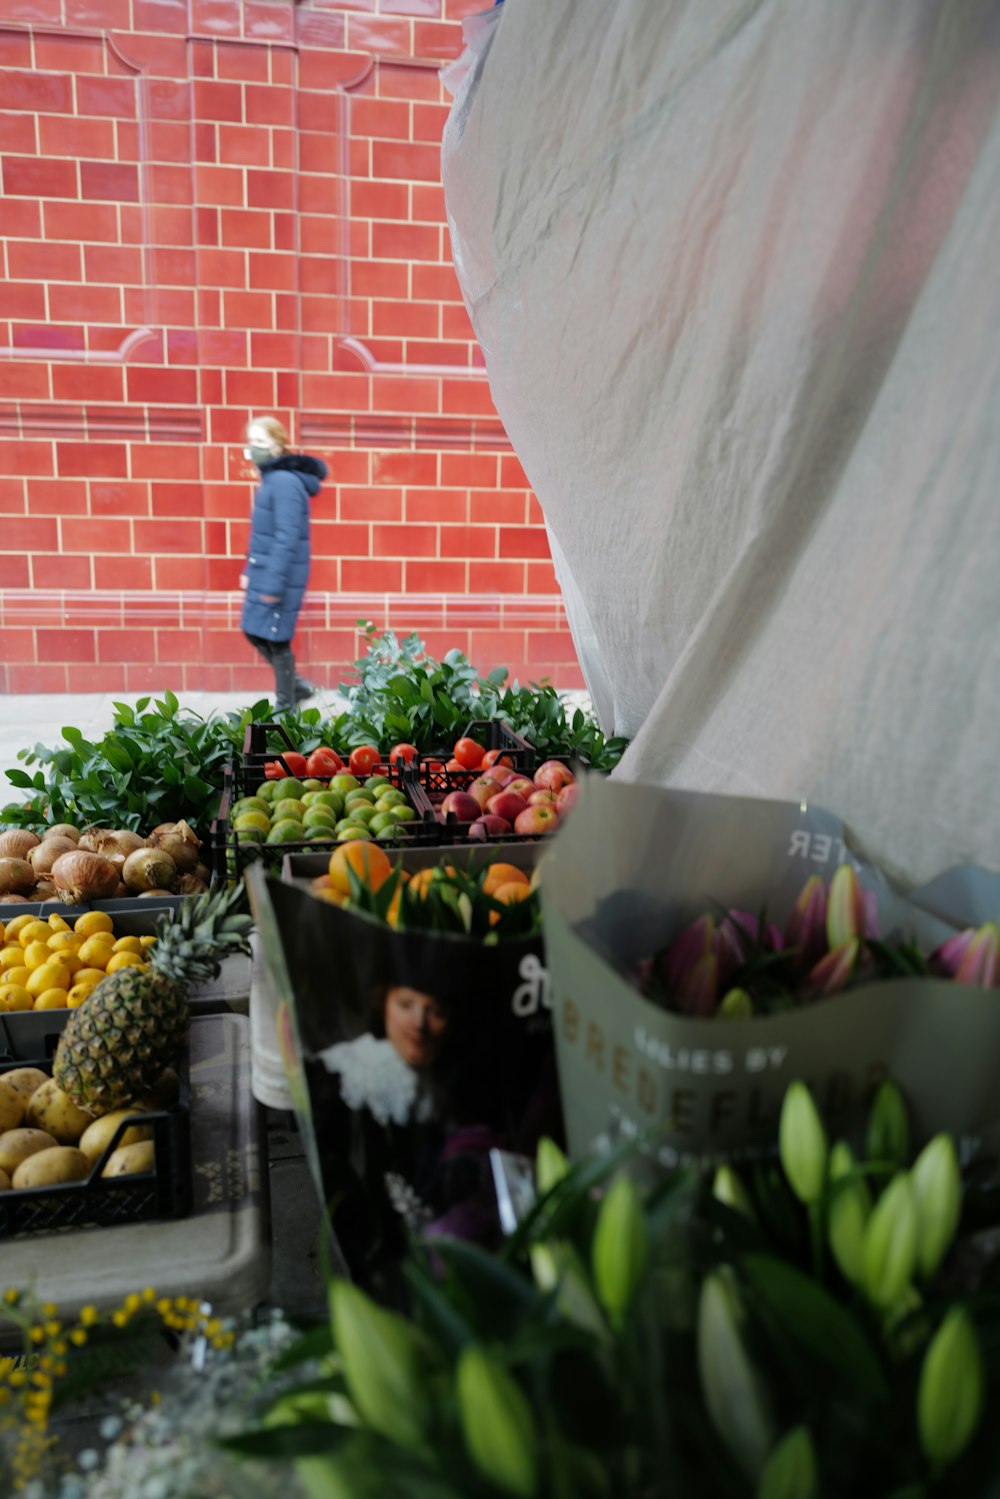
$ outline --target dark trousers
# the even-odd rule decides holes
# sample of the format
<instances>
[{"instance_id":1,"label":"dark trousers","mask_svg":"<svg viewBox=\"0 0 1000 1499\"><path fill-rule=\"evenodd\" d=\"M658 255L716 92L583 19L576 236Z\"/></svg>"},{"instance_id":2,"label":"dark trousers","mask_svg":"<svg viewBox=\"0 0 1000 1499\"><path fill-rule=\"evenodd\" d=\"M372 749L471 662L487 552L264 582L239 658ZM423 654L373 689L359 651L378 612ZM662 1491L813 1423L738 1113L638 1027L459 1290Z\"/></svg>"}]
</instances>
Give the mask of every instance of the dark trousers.
<instances>
[{"instance_id":1,"label":"dark trousers","mask_svg":"<svg viewBox=\"0 0 1000 1499\"><path fill-rule=\"evenodd\" d=\"M296 700L296 680L295 661L290 641L273 641L244 632L247 640L270 664L275 674L276 711L293 711Z\"/></svg>"}]
</instances>

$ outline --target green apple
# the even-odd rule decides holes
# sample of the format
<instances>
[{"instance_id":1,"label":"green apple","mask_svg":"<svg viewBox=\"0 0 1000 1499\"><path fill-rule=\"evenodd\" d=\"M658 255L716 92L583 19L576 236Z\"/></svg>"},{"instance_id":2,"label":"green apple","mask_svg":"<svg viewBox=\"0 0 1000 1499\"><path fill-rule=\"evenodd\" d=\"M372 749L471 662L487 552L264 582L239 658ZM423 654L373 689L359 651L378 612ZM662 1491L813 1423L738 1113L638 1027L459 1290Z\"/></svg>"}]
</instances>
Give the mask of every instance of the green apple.
<instances>
[{"instance_id":1,"label":"green apple","mask_svg":"<svg viewBox=\"0 0 1000 1499\"><path fill-rule=\"evenodd\" d=\"M253 830L266 834L270 827L270 819L267 813L256 809L252 809L241 812L234 820L233 825L238 832Z\"/></svg>"},{"instance_id":2,"label":"green apple","mask_svg":"<svg viewBox=\"0 0 1000 1499\"><path fill-rule=\"evenodd\" d=\"M284 798L276 802L272 810L272 817L290 818L301 822L307 808L305 803L299 798Z\"/></svg>"},{"instance_id":3,"label":"green apple","mask_svg":"<svg viewBox=\"0 0 1000 1499\"><path fill-rule=\"evenodd\" d=\"M329 781L329 789L345 795L350 791L360 789L360 782L352 775L348 773L339 773Z\"/></svg>"},{"instance_id":4,"label":"green apple","mask_svg":"<svg viewBox=\"0 0 1000 1499\"><path fill-rule=\"evenodd\" d=\"M305 836L305 830L302 824L296 820L283 818L275 823L267 837L267 843L279 843L303 841Z\"/></svg>"},{"instance_id":5,"label":"green apple","mask_svg":"<svg viewBox=\"0 0 1000 1499\"><path fill-rule=\"evenodd\" d=\"M373 792L377 792L381 788L391 788L392 784L390 780L386 777L378 775L373 775L365 780L364 784L364 788Z\"/></svg>"},{"instance_id":6,"label":"green apple","mask_svg":"<svg viewBox=\"0 0 1000 1499\"><path fill-rule=\"evenodd\" d=\"M275 802L287 799L300 799L304 789L302 782L294 777L287 777L282 779L278 779L274 782L275 788L272 800Z\"/></svg>"},{"instance_id":7,"label":"green apple","mask_svg":"<svg viewBox=\"0 0 1000 1499\"><path fill-rule=\"evenodd\" d=\"M339 815L344 806L344 798L339 792L326 790L315 793L312 805L328 807Z\"/></svg>"},{"instance_id":8,"label":"green apple","mask_svg":"<svg viewBox=\"0 0 1000 1499\"><path fill-rule=\"evenodd\" d=\"M390 811L375 811L368 823L369 829L378 836L385 828L394 828L399 825Z\"/></svg>"},{"instance_id":9,"label":"green apple","mask_svg":"<svg viewBox=\"0 0 1000 1499\"><path fill-rule=\"evenodd\" d=\"M244 826L238 826L234 824L234 830L238 835L238 841L242 844L248 842L262 842L266 836L266 832L256 827Z\"/></svg>"},{"instance_id":10,"label":"green apple","mask_svg":"<svg viewBox=\"0 0 1000 1499\"><path fill-rule=\"evenodd\" d=\"M241 798L233 805L232 814L235 818L243 812L256 810L269 815L270 805L264 798L258 795L254 795Z\"/></svg>"},{"instance_id":11,"label":"green apple","mask_svg":"<svg viewBox=\"0 0 1000 1499\"><path fill-rule=\"evenodd\" d=\"M372 806L366 803L360 803L352 806L347 809L347 819L360 822L367 826L376 815L376 809Z\"/></svg>"},{"instance_id":12,"label":"green apple","mask_svg":"<svg viewBox=\"0 0 1000 1499\"><path fill-rule=\"evenodd\" d=\"M273 801L276 787L278 783L274 780L265 780L254 794L258 797L264 800L269 804Z\"/></svg>"},{"instance_id":13,"label":"green apple","mask_svg":"<svg viewBox=\"0 0 1000 1499\"><path fill-rule=\"evenodd\" d=\"M401 841L409 838L410 834L406 829L397 823L391 825L383 828L376 834L376 841Z\"/></svg>"},{"instance_id":14,"label":"green apple","mask_svg":"<svg viewBox=\"0 0 1000 1499\"><path fill-rule=\"evenodd\" d=\"M312 842L318 842L331 843L336 841L337 837L336 829L330 824L316 824L306 828L305 833L306 840Z\"/></svg>"},{"instance_id":15,"label":"green apple","mask_svg":"<svg viewBox=\"0 0 1000 1499\"><path fill-rule=\"evenodd\" d=\"M314 792L323 789L323 782L316 778L308 778L303 780L302 784L305 791L310 792Z\"/></svg>"},{"instance_id":16,"label":"green apple","mask_svg":"<svg viewBox=\"0 0 1000 1499\"><path fill-rule=\"evenodd\" d=\"M408 800L404 792L397 788L389 787L379 795L378 800L379 804L388 807L395 805L409 805Z\"/></svg>"},{"instance_id":17,"label":"green apple","mask_svg":"<svg viewBox=\"0 0 1000 1499\"><path fill-rule=\"evenodd\" d=\"M370 839L371 835L367 828L357 823L347 822L340 825L340 829L337 833L337 842L348 841L354 839Z\"/></svg>"},{"instance_id":18,"label":"green apple","mask_svg":"<svg viewBox=\"0 0 1000 1499\"><path fill-rule=\"evenodd\" d=\"M306 829L319 825L324 825L332 828L336 825L337 819L336 815L331 808L314 806L307 809L302 819L303 825Z\"/></svg>"},{"instance_id":19,"label":"green apple","mask_svg":"<svg viewBox=\"0 0 1000 1499\"><path fill-rule=\"evenodd\" d=\"M391 814L396 821L405 823L416 819L417 815L416 811L411 805L404 805L400 806L394 806L391 810Z\"/></svg>"}]
</instances>

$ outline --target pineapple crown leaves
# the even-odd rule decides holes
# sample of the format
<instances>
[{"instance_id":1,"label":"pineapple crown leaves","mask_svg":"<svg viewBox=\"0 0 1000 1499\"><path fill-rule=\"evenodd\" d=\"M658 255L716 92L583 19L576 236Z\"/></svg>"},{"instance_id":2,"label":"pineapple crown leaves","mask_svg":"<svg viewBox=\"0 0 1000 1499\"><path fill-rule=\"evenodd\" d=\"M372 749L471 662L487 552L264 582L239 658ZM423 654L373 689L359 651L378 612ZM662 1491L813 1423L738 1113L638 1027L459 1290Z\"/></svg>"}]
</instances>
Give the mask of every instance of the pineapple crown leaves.
<instances>
[{"instance_id":1,"label":"pineapple crown leaves","mask_svg":"<svg viewBox=\"0 0 1000 1499\"><path fill-rule=\"evenodd\" d=\"M220 971L222 959L230 955L249 952L249 933L253 924L252 917L246 910L245 892L241 885L230 889L210 890L183 904L173 915L173 920L166 916L159 924L158 941L152 950L151 965L154 971L170 981L187 985L217 976Z\"/></svg>"}]
</instances>

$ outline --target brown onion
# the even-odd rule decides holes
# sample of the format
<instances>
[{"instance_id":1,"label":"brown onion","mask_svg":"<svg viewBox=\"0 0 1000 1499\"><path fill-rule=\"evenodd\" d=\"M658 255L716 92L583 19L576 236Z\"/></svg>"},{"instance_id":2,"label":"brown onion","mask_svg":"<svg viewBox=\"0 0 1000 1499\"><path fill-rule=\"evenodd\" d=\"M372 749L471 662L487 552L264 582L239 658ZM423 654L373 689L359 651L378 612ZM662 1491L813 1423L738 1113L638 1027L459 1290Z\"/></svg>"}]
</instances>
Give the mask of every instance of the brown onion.
<instances>
[{"instance_id":1,"label":"brown onion","mask_svg":"<svg viewBox=\"0 0 1000 1499\"><path fill-rule=\"evenodd\" d=\"M109 861L96 853L80 850L63 853L54 863L51 870L52 882L57 890L72 904L87 903L112 897L118 884L118 873Z\"/></svg>"},{"instance_id":2,"label":"brown onion","mask_svg":"<svg viewBox=\"0 0 1000 1499\"><path fill-rule=\"evenodd\" d=\"M193 871L194 876L200 879L207 885L211 878L211 871L209 867L199 862Z\"/></svg>"},{"instance_id":3,"label":"brown onion","mask_svg":"<svg viewBox=\"0 0 1000 1499\"><path fill-rule=\"evenodd\" d=\"M26 859L10 856L0 857L0 894L9 895L25 895L32 890L36 882L36 877L31 865Z\"/></svg>"},{"instance_id":4,"label":"brown onion","mask_svg":"<svg viewBox=\"0 0 1000 1499\"><path fill-rule=\"evenodd\" d=\"M177 866L169 854L159 849L144 847L135 850L126 860L122 872L122 879L131 891L138 892L154 889L169 889L174 886L177 876Z\"/></svg>"},{"instance_id":5,"label":"brown onion","mask_svg":"<svg viewBox=\"0 0 1000 1499\"><path fill-rule=\"evenodd\" d=\"M49 834L37 845L31 849L27 857L39 879L48 875L55 860L64 853L73 851L77 848L73 840L67 837Z\"/></svg>"},{"instance_id":6,"label":"brown onion","mask_svg":"<svg viewBox=\"0 0 1000 1499\"><path fill-rule=\"evenodd\" d=\"M40 841L36 834L27 829L15 828L0 833L0 857L11 857L21 860L27 859L31 850L38 845Z\"/></svg>"},{"instance_id":7,"label":"brown onion","mask_svg":"<svg viewBox=\"0 0 1000 1499\"><path fill-rule=\"evenodd\" d=\"M137 898L159 898L172 896L173 892L165 889L151 889L141 891Z\"/></svg>"},{"instance_id":8,"label":"brown onion","mask_svg":"<svg viewBox=\"0 0 1000 1499\"><path fill-rule=\"evenodd\" d=\"M32 895L32 899L38 901L43 901L53 898L62 898L58 896L53 883L48 878L38 879Z\"/></svg>"},{"instance_id":9,"label":"brown onion","mask_svg":"<svg viewBox=\"0 0 1000 1499\"><path fill-rule=\"evenodd\" d=\"M81 835L80 830L73 825L67 824L57 824L47 829L42 839L54 836L64 836L70 838L76 845Z\"/></svg>"},{"instance_id":10,"label":"brown onion","mask_svg":"<svg viewBox=\"0 0 1000 1499\"><path fill-rule=\"evenodd\" d=\"M184 873L192 873L198 863L199 840L187 838L178 831L161 834L152 834L147 842L151 848L161 849L172 858L178 870Z\"/></svg>"},{"instance_id":11,"label":"brown onion","mask_svg":"<svg viewBox=\"0 0 1000 1499\"><path fill-rule=\"evenodd\" d=\"M187 873L181 875L177 883L176 892L181 895L193 895L203 893L208 888L205 882L192 874Z\"/></svg>"},{"instance_id":12,"label":"brown onion","mask_svg":"<svg viewBox=\"0 0 1000 1499\"><path fill-rule=\"evenodd\" d=\"M147 844L150 838L166 833L175 831L178 825L176 822L166 822L156 826L151 832L147 840Z\"/></svg>"},{"instance_id":13,"label":"brown onion","mask_svg":"<svg viewBox=\"0 0 1000 1499\"><path fill-rule=\"evenodd\" d=\"M127 898L131 893L128 888L120 878L113 897L114 898Z\"/></svg>"},{"instance_id":14,"label":"brown onion","mask_svg":"<svg viewBox=\"0 0 1000 1499\"><path fill-rule=\"evenodd\" d=\"M26 903L26 897L21 895L12 894L0 895L0 904L17 903Z\"/></svg>"},{"instance_id":15,"label":"brown onion","mask_svg":"<svg viewBox=\"0 0 1000 1499\"><path fill-rule=\"evenodd\" d=\"M122 863L135 849L145 846L145 839L135 832L125 829L96 829L87 835L89 840L88 847L108 858L113 859L121 858Z\"/></svg>"}]
</instances>

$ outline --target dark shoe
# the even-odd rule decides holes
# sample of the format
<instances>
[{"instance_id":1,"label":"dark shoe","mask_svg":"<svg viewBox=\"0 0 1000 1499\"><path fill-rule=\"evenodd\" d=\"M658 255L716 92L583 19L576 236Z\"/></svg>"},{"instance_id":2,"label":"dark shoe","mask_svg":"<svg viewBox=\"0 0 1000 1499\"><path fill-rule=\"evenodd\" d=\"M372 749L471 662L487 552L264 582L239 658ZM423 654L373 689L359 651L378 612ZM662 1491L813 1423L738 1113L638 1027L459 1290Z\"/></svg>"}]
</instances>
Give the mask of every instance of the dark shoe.
<instances>
[{"instance_id":1,"label":"dark shoe","mask_svg":"<svg viewBox=\"0 0 1000 1499\"><path fill-rule=\"evenodd\" d=\"M304 701L313 696L319 691L318 687L301 678L295 678L294 694L296 702Z\"/></svg>"}]
</instances>

